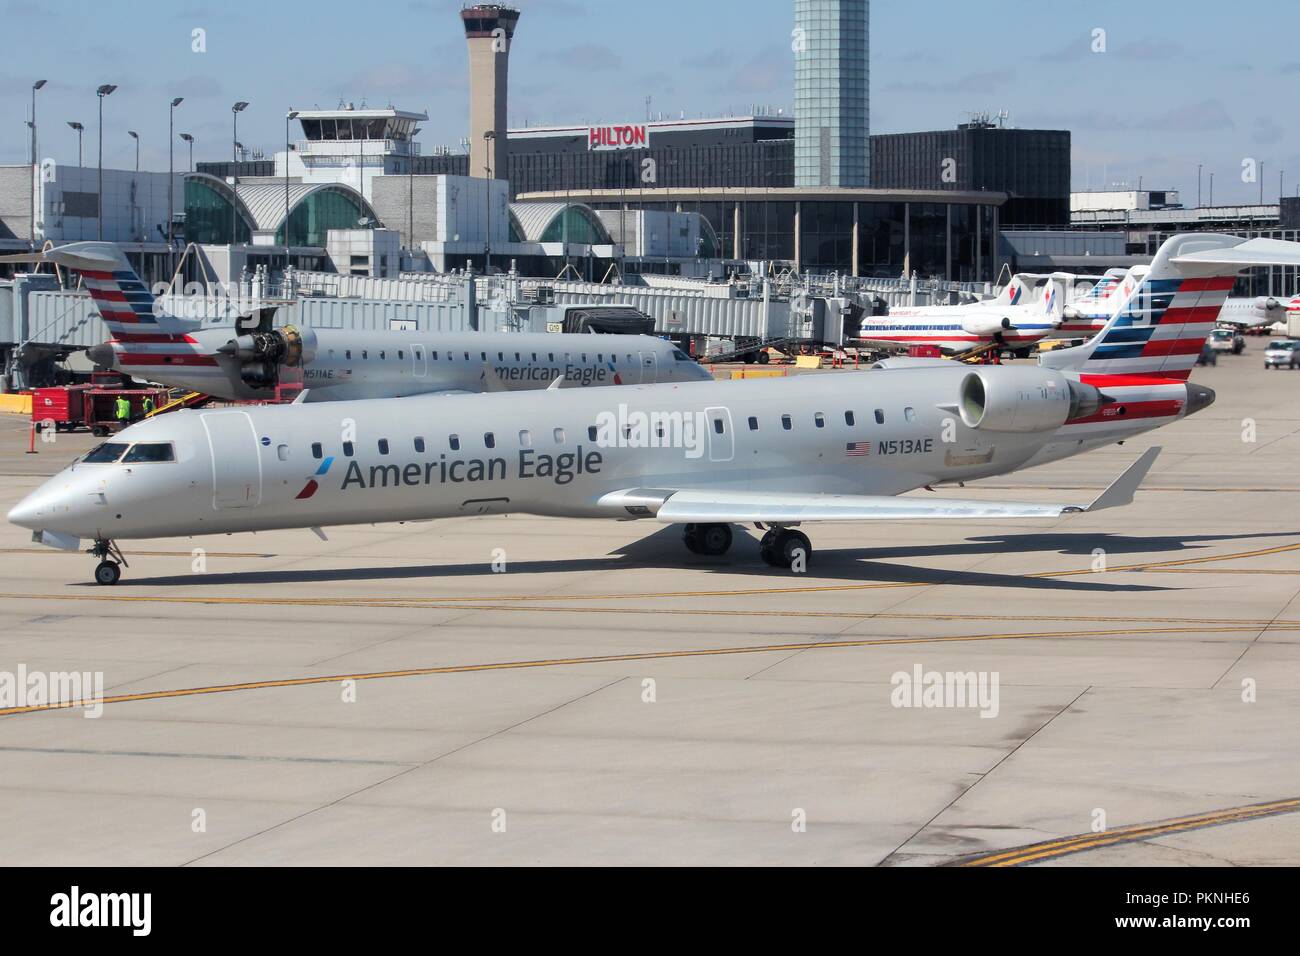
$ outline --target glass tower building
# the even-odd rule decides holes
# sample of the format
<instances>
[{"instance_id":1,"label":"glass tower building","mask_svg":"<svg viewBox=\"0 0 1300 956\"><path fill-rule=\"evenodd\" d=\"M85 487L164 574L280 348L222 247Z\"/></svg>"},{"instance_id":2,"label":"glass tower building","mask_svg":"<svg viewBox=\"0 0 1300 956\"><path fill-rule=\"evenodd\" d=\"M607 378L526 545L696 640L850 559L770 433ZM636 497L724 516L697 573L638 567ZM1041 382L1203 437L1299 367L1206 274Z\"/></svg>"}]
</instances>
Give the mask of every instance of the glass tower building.
<instances>
[{"instance_id":1,"label":"glass tower building","mask_svg":"<svg viewBox=\"0 0 1300 956\"><path fill-rule=\"evenodd\" d=\"M791 43L795 58L795 187L865 187L870 185L869 102L869 0L795 0L796 21Z\"/></svg>"}]
</instances>

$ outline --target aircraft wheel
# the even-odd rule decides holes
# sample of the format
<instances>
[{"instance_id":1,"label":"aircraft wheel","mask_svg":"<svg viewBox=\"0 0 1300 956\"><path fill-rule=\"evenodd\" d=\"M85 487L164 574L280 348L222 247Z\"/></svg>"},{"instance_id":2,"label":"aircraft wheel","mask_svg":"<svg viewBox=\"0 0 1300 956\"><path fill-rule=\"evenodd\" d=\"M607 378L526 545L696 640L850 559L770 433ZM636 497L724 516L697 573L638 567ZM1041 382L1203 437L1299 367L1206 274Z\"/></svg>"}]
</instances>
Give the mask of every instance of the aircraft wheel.
<instances>
[{"instance_id":1,"label":"aircraft wheel","mask_svg":"<svg viewBox=\"0 0 1300 956\"><path fill-rule=\"evenodd\" d=\"M699 553L716 556L725 554L731 547L733 536L730 526L722 523L697 525L696 538Z\"/></svg>"},{"instance_id":2,"label":"aircraft wheel","mask_svg":"<svg viewBox=\"0 0 1300 956\"><path fill-rule=\"evenodd\" d=\"M801 532L796 530L784 530L778 545L777 554L780 560L780 566L786 568L792 567L798 559L802 558L802 566L806 568L811 559L812 550L809 538Z\"/></svg>"},{"instance_id":3,"label":"aircraft wheel","mask_svg":"<svg viewBox=\"0 0 1300 956\"><path fill-rule=\"evenodd\" d=\"M116 561L104 560L98 564L95 570L95 579L97 584L105 586L115 585L119 581L121 573L120 566Z\"/></svg>"},{"instance_id":4,"label":"aircraft wheel","mask_svg":"<svg viewBox=\"0 0 1300 956\"><path fill-rule=\"evenodd\" d=\"M790 569L802 555L802 563L805 568L811 559L812 549L808 537L801 532L789 529L768 531L760 542L760 556L764 562L774 567Z\"/></svg>"}]
</instances>

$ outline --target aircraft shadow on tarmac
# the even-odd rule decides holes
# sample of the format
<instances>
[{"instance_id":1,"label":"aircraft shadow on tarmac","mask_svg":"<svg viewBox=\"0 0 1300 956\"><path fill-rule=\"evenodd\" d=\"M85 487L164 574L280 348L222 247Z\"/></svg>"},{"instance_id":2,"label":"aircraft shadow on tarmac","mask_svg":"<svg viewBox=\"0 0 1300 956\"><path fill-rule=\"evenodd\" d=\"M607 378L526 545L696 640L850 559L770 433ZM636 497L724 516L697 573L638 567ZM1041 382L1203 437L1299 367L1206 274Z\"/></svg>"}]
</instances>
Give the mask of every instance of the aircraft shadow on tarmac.
<instances>
[{"instance_id":1,"label":"aircraft shadow on tarmac","mask_svg":"<svg viewBox=\"0 0 1300 956\"><path fill-rule=\"evenodd\" d=\"M966 557L1055 553L1088 559L1100 547L1111 559L1123 555L1159 556L1156 560L1190 550L1201 550L1216 542L1298 536L1299 532L1268 532L1234 535L1187 535L1148 537L1086 532L1072 533L1051 532L978 536L947 544L846 548L816 548L808 579L1030 589L1055 591L1132 592L1171 590L1167 587L1086 580L1081 577L1036 577L1017 574L884 563L879 559L941 556ZM670 567L756 576L779 583L800 576L768 567L758 558L756 541L746 532L738 534L730 554L720 557L693 556L684 550L679 528L666 527L599 558L512 561L508 566L510 573L546 573ZM487 560L472 563L209 573L151 577L125 577L120 586L203 586L395 580L487 575L492 572ZM1085 571L1091 563L1063 561L1057 571Z\"/></svg>"}]
</instances>

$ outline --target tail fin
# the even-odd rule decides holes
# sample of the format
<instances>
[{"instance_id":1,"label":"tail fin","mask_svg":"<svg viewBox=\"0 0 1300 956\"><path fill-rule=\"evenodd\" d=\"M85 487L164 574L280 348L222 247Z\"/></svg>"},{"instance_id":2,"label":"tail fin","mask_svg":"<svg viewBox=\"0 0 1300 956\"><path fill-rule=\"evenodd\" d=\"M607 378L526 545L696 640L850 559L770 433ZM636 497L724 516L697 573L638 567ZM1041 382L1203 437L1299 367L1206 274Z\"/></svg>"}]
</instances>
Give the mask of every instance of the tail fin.
<instances>
[{"instance_id":1,"label":"tail fin","mask_svg":"<svg viewBox=\"0 0 1300 956\"><path fill-rule=\"evenodd\" d=\"M1108 299L1118 286L1128 270L1120 269L1112 269L1107 271L1097 283L1083 296L1076 300L1076 306L1082 310Z\"/></svg>"},{"instance_id":2,"label":"tail fin","mask_svg":"<svg viewBox=\"0 0 1300 956\"><path fill-rule=\"evenodd\" d=\"M1049 277L1045 282L1040 301L1043 313L1050 318L1059 321L1063 315L1063 302L1064 298L1055 279Z\"/></svg>"},{"instance_id":3,"label":"tail fin","mask_svg":"<svg viewBox=\"0 0 1300 956\"><path fill-rule=\"evenodd\" d=\"M1006 305L1017 305L1023 303L1026 286L1020 275L1013 276L994 300L995 304Z\"/></svg>"},{"instance_id":4,"label":"tail fin","mask_svg":"<svg viewBox=\"0 0 1300 956\"><path fill-rule=\"evenodd\" d=\"M152 293L135 272L117 245L105 242L78 242L55 248L45 253L45 259L80 273L100 315L112 338L122 342L155 342L172 337L179 338L194 325L162 312Z\"/></svg>"},{"instance_id":5,"label":"tail fin","mask_svg":"<svg viewBox=\"0 0 1300 956\"><path fill-rule=\"evenodd\" d=\"M1213 251L1230 249L1247 241L1238 237L1208 234L1184 234L1171 237L1161 246L1144 276L1135 269L1112 295L1121 296L1108 322L1094 338L1079 347L1048 352L1040 360L1044 366L1088 374L1133 375L1186 380L1216 320L1242 266L1229 256L1216 256ZM1205 252L1209 258L1187 258Z\"/></svg>"}]
</instances>

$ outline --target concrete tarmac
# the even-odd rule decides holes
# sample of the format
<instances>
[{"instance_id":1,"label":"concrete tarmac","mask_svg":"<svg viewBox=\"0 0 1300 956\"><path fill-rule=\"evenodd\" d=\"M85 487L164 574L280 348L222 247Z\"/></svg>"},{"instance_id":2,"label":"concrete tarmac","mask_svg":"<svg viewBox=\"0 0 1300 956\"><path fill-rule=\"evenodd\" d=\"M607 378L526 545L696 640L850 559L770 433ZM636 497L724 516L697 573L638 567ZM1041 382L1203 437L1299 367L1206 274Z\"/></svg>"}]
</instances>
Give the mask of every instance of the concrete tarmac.
<instances>
[{"instance_id":1,"label":"concrete tarmac","mask_svg":"<svg viewBox=\"0 0 1300 956\"><path fill-rule=\"evenodd\" d=\"M1193 374L1219 393L1214 407L1139 441L945 494L1086 502L1152 443L1166 449L1131 507L1043 522L810 525L815 560L806 575L772 570L759 560L754 532L742 532L726 558L689 556L676 530L655 524L502 517L329 529L326 543L306 531L131 543L122 584L108 589L91 584L92 558L32 546L24 530L0 524L0 673L103 672L105 703L97 720L74 708L0 715L0 860L8 864L397 864L1300 865L1300 374L1262 369L1262 339L1247 351ZM95 440L66 434L26 456L26 422L0 415L0 513ZM919 670L986 678L986 706L895 707L893 678Z\"/></svg>"}]
</instances>

